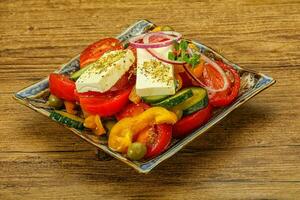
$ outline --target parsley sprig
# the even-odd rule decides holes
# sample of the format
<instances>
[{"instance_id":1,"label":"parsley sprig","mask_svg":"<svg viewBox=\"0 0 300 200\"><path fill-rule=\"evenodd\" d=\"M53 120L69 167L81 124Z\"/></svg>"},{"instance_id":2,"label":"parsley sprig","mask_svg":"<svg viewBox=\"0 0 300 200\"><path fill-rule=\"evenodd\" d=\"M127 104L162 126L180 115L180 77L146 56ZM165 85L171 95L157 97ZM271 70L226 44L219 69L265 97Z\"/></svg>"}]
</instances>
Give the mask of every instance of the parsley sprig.
<instances>
[{"instance_id":1,"label":"parsley sprig","mask_svg":"<svg viewBox=\"0 0 300 200\"><path fill-rule=\"evenodd\" d=\"M169 60L180 61L184 61L189 64L194 68L196 65L200 63L200 56L197 54L189 55L187 51L188 47L188 42L185 40L181 40L179 43L175 41L174 44L174 51L168 53L168 58Z\"/></svg>"}]
</instances>

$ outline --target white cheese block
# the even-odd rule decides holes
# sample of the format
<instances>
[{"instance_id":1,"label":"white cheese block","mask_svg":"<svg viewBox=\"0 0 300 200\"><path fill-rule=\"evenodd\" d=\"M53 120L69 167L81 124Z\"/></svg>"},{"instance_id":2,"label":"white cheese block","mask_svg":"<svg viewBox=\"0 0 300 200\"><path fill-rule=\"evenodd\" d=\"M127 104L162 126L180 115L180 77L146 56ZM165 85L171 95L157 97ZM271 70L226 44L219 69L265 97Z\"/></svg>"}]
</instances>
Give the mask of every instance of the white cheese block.
<instances>
[{"instance_id":1,"label":"white cheese block","mask_svg":"<svg viewBox=\"0 0 300 200\"><path fill-rule=\"evenodd\" d=\"M173 65L163 62L157 59L151 55L148 51L144 49L138 48L137 51L137 70L136 91L137 95L142 96L168 95L172 95L175 94L175 85L174 72ZM167 57L168 52L172 51L172 45L167 47L157 48L154 50L159 53L165 57Z\"/></svg>"},{"instance_id":2,"label":"white cheese block","mask_svg":"<svg viewBox=\"0 0 300 200\"><path fill-rule=\"evenodd\" d=\"M86 66L89 67L79 78L76 82L76 90L80 93L91 91L101 92L102 93L107 91L127 72L132 64L133 64L135 60L135 56L131 50L117 50L115 51L111 51L106 53L102 56L95 62L91 64L93 66Z\"/></svg>"}]
</instances>

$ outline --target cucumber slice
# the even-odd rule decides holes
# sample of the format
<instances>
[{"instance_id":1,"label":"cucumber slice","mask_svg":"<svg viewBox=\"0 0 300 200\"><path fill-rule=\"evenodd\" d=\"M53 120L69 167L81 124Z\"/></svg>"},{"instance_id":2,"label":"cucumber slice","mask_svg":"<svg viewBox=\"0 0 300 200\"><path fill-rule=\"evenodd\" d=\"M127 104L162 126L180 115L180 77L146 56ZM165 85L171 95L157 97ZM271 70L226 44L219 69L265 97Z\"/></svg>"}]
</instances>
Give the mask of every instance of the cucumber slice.
<instances>
[{"instance_id":1,"label":"cucumber slice","mask_svg":"<svg viewBox=\"0 0 300 200\"><path fill-rule=\"evenodd\" d=\"M164 100L169 97L171 96L169 95L157 95L155 96L146 96L142 97L143 101L152 105L153 104L160 102ZM175 91L178 92L180 88L178 88L178 84L177 80L173 80L175 81Z\"/></svg>"},{"instance_id":2,"label":"cucumber slice","mask_svg":"<svg viewBox=\"0 0 300 200\"><path fill-rule=\"evenodd\" d=\"M193 113L201 109L205 108L208 104L208 95L206 90L202 88L198 87L193 87L189 89L191 89L193 93L193 96L190 98L174 107L173 109L178 109L183 111L183 115L188 115Z\"/></svg>"},{"instance_id":3,"label":"cucumber slice","mask_svg":"<svg viewBox=\"0 0 300 200\"><path fill-rule=\"evenodd\" d=\"M83 119L77 116L61 111L54 111L50 113L50 118L53 119L53 120L66 125L72 128L78 129L79 130L83 130L84 128L84 124L83 126L84 121Z\"/></svg>"},{"instance_id":4,"label":"cucumber slice","mask_svg":"<svg viewBox=\"0 0 300 200\"><path fill-rule=\"evenodd\" d=\"M145 101L144 102L152 104L157 103L164 100L165 99L169 97L168 95L159 95L155 96L146 96L141 98Z\"/></svg>"},{"instance_id":5,"label":"cucumber slice","mask_svg":"<svg viewBox=\"0 0 300 200\"><path fill-rule=\"evenodd\" d=\"M76 80L88 69L93 65L88 65L90 66L87 66L83 68L81 68L81 69L77 71L72 74L71 74L70 78L74 80Z\"/></svg>"},{"instance_id":6,"label":"cucumber slice","mask_svg":"<svg viewBox=\"0 0 300 200\"><path fill-rule=\"evenodd\" d=\"M188 88L186 89L181 90L174 95L158 103L152 105L155 106L159 106L167 108L171 108L183 102L194 95L193 94L192 89Z\"/></svg>"}]
</instances>

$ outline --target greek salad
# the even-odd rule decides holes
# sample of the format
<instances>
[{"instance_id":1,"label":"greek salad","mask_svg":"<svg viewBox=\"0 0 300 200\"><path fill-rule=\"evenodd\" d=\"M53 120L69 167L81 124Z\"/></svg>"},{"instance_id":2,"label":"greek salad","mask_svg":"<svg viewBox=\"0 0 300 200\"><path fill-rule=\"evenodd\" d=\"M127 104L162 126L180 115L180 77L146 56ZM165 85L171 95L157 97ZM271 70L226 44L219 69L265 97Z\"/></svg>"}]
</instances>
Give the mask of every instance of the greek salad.
<instances>
[{"instance_id":1,"label":"greek salad","mask_svg":"<svg viewBox=\"0 0 300 200\"><path fill-rule=\"evenodd\" d=\"M49 85L50 95L46 104L53 108L50 115L52 119L73 128L81 130L89 130L97 136L106 138L108 147L112 150L122 154L131 160L144 160L153 158L159 155L168 148L173 138L178 139L183 138L207 122L212 116L214 109L228 106L237 98L240 88L240 76L236 70L223 62L214 60L203 54L193 42L182 37L181 33L175 32L170 26L158 26L149 32L131 38L124 43L115 38L104 38L88 46L80 55L80 69L70 74L51 73L49 77Z\"/></svg>"}]
</instances>

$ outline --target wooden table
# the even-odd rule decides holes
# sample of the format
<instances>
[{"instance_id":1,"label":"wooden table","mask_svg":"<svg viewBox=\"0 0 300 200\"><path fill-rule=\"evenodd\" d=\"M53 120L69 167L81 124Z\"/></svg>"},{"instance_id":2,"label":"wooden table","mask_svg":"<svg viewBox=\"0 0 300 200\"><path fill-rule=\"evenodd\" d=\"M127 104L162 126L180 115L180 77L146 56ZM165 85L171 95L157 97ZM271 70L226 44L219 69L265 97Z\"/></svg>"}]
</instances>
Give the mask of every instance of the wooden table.
<instances>
[{"instance_id":1,"label":"wooden table","mask_svg":"<svg viewBox=\"0 0 300 200\"><path fill-rule=\"evenodd\" d=\"M35 0L17 1L1 0L0 5L0 105L0 173L0 199L122 199L300 199L300 33L300 1L270 1L263 0L233 1L187 1L161 0L144 2L131 0L124 2L102 1L94 2L77 0L71 1L47 0L49 1ZM93 148L73 135L71 132L33 111L16 103L11 97L14 92L39 80L80 52L87 44L106 36L115 36L133 22L144 18L149 19L160 25L170 25L189 38L197 39L221 52L226 57L242 66L268 74L277 80L276 84L235 111L221 123L147 175L140 174L116 160L102 162L95 159Z\"/></svg>"}]
</instances>

